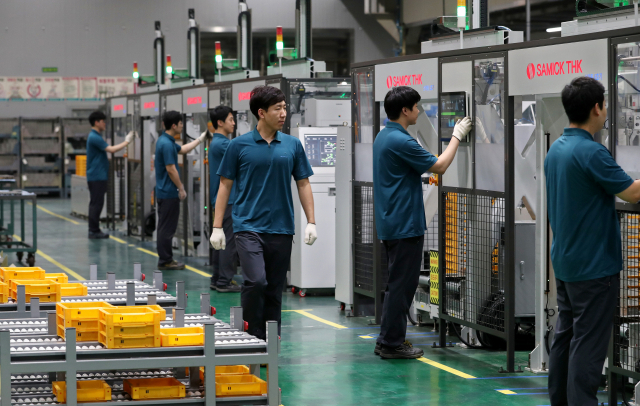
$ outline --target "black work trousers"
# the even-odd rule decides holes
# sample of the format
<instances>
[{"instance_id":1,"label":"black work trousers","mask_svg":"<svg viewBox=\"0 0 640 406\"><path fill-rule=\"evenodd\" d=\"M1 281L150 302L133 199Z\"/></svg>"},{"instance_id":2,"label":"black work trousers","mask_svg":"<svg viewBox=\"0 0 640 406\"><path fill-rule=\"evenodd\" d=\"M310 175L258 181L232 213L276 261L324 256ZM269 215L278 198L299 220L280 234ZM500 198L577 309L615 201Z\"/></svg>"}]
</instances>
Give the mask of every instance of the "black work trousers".
<instances>
[{"instance_id":1,"label":"black work trousers","mask_svg":"<svg viewBox=\"0 0 640 406\"><path fill-rule=\"evenodd\" d=\"M180 200L177 198L157 199L158 209L157 234L157 250L159 258L158 266L173 262L172 240L176 232L178 224L180 212Z\"/></svg>"},{"instance_id":2,"label":"black work trousers","mask_svg":"<svg viewBox=\"0 0 640 406\"><path fill-rule=\"evenodd\" d=\"M248 323L248 333L262 339L266 339L266 321L278 321L278 335L281 331L281 312L282 294L290 261L292 246L293 236L285 234L269 234L243 231L235 234L238 255L244 279L241 294L241 302L244 318Z\"/></svg>"},{"instance_id":3,"label":"black work trousers","mask_svg":"<svg viewBox=\"0 0 640 406\"><path fill-rule=\"evenodd\" d=\"M90 195L90 200L88 213L89 221L89 233L100 233L100 216L103 209L105 197L108 186L108 181L87 181Z\"/></svg>"},{"instance_id":4,"label":"black work trousers","mask_svg":"<svg viewBox=\"0 0 640 406\"><path fill-rule=\"evenodd\" d=\"M236 272L236 267L238 256L234 235L232 213L233 205L229 204L226 208L223 220L223 229L226 239L226 246L225 250L212 250L212 260L213 274L211 278L211 284L222 287L229 285Z\"/></svg>"},{"instance_id":5,"label":"black work trousers","mask_svg":"<svg viewBox=\"0 0 640 406\"><path fill-rule=\"evenodd\" d=\"M596 396L599 385L611 335L614 314L618 298L619 282L619 273L615 275L591 280L575 282L565 282L557 280L557 300L559 313L549 360L549 374L548 383L551 406L595 406L599 404Z\"/></svg>"},{"instance_id":6,"label":"black work trousers","mask_svg":"<svg viewBox=\"0 0 640 406\"><path fill-rule=\"evenodd\" d=\"M387 250L389 278L384 298L381 321L381 332L376 342L394 349L405 341L407 325L407 314L418 286L424 247L424 235L420 236L394 240L386 240L382 242Z\"/></svg>"}]
</instances>

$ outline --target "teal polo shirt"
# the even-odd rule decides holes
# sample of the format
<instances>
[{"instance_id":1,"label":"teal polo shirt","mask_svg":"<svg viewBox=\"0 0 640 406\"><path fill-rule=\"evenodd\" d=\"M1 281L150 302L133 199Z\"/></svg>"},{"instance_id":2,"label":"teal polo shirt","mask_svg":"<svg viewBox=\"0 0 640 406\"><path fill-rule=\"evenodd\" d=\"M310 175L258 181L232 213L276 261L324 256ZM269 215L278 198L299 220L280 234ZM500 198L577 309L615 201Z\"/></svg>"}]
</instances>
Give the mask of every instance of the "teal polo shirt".
<instances>
[{"instance_id":1,"label":"teal polo shirt","mask_svg":"<svg viewBox=\"0 0 640 406\"><path fill-rule=\"evenodd\" d=\"M178 164L177 156L181 148L176 142L174 138L165 132L158 138L156 145L155 155L156 189L156 195L158 199L178 198L179 194L178 189L169 176L165 166L173 164L175 165L180 175Z\"/></svg>"},{"instance_id":2,"label":"teal polo shirt","mask_svg":"<svg viewBox=\"0 0 640 406\"><path fill-rule=\"evenodd\" d=\"M546 179L548 215L553 234L551 257L556 278L565 282L575 282L595 279L617 274L622 268L622 258L620 224L615 207L615 195L627 189L634 182L615 161L608 150L602 145L594 141L592 135L585 130L573 128L565 128L563 135L551 145L544 164Z\"/></svg>"},{"instance_id":3,"label":"teal polo shirt","mask_svg":"<svg viewBox=\"0 0 640 406\"><path fill-rule=\"evenodd\" d=\"M106 149L108 145L106 142L98 132L92 129L87 139L87 151L86 174L87 181L108 181L109 162L107 156Z\"/></svg>"},{"instance_id":4,"label":"teal polo shirt","mask_svg":"<svg viewBox=\"0 0 640 406\"><path fill-rule=\"evenodd\" d=\"M232 212L234 232L249 231L260 233L295 235L295 230L291 177L296 181L308 178L314 174L300 141L296 138L278 131L270 145L262 138L256 128L250 132L231 140L217 172L218 175L234 181L236 189L236 197Z\"/></svg>"},{"instance_id":5,"label":"teal polo shirt","mask_svg":"<svg viewBox=\"0 0 640 406\"><path fill-rule=\"evenodd\" d=\"M212 140L209 146L208 156L210 176L210 195L211 205L215 208L220 181L220 177L217 172L223 157L229 145L230 141L228 138L223 135L218 133L214 133ZM233 204L235 199L235 183L229 195L228 204Z\"/></svg>"},{"instance_id":6,"label":"teal polo shirt","mask_svg":"<svg viewBox=\"0 0 640 406\"><path fill-rule=\"evenodd\" d=\"M424 235L426 228L426 221L424 212L422 182L421 175L426 172L437 162L437 158L426 150L398 123L389 121L384 129L376 136L373 146L373 167L374 199L376 228L379 240L394 240Z\"/></svg>"}]
</instances>

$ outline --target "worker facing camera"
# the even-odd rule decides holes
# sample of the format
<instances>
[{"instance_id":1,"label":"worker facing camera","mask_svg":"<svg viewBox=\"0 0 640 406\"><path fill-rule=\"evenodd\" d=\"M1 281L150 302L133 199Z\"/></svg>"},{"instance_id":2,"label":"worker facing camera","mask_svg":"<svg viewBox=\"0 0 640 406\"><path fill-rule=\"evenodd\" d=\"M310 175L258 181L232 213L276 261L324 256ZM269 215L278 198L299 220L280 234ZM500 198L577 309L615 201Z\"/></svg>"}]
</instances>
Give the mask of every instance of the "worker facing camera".
<instances>
[{"instance_id":1,"label":"worker facing camera","mask_svg":"<svg viewBox=\"0 0 640 406\"><path fill-rule=\"evenodd\" d=\"M158 216L157 227L157 250L159 259L158 270L181 270L185 268L184 264L173 259L172 242L178 223L180 211L180 201L187 197L185 189L180 179L177 156L179 154L187 154L204 141L208 133L206 131L193 141L182 146L176 143L176 139L180 137L183 129L182 114L176 111L168 111L163 114L162 119L165 130L157 140L155 154L156 191Z\"/></svg>"},{"instance_id":2,"label":"worker facing camera","mask_svg":"<svg viewBox=\"0 0 640 406\"><path fill-rule=\"evenodd\" d=\"M551 257L556 279L558 311L558 318L549 358L549 393L552 406L567 405L598 406L597 393L610 339L619 291L619 273L623 267L620 226L615 204L615 196L632 204L640 201L640 180L633 180L615 161L606 147L594 140L594 135L603 128L607 118L604 87L598 80L580 76L565 86L561 94L562 102L570 123L561 136L551 145L544 164L547 192L548 217L553 234Z\"/></svg>"},{"instance_id":3,"label":"worker facing camera","mask_svg":"<svg viewBox=\"0 0 640 406\"><path fill-rule=\"evenodd\" d=\"M109 234L105 233L100 230L100 216L104 206L104 197L107 191L109 173L109 161L106 153L114 153L120 151L132 142L137 133L133 131L129 132L125 137L125 141L119 144L110 147L102 137L102 133L106 130L106 115L101 111L95 111L89 115L89 122L92 129L87 139L87 150L86 177L90 196L90 200L88 213L89 223L89 228L88 239L104 239L109 238Z\"/></svg>"},{"instance_id":4,"label":"worker facing camera","mask_svg":"<svg viewBox=\"0 0 640 406\"><path fill-rule=\"evenodd\" d=\"M241 295L241 303L244 310L244 316L249 325L248 333L262 339L266 339L266 321L277 321L280 335L282 293L289 267L295 226L291 179L295 180L300 200L308 223L305 230L304 242L311 246L317 238L312 190L309 178L314 174L299 139L281 132L287 113L284 93L280 89L270 86L258 86L251 92L250 110L258 120L256 128L250 132L231 140L217 171L220 181L215 209L215 218L210 242L215 250L226 249L226 237L223 227L225 213L231 192L235 186L235 200L232 217L235 242L244 280Z\"/></svg>"},{"instance_id":5,"label":"worker facing camera","mask_svg":"<svg viewBox=\"0 0 640 406\"><path fill-rule=\"evenodd\" d=\"M376 137L373 146L373 172L375 217L377 233L387 251L389 278L383 303L381 330L375 348L374 353L386 359L413 359L423 356L423 350L414 347L406 340L407 314L418 285L423 256L426 221L423 201L422 174L427 172L444 174L454 158L460 143L471 130L472 124L468 117L458 121L453 130L453 136L446 150L437 158L421 146L407 131L408 126L415 125L420 114L418 106L421 96L417 91L409 87L403 86L391 89L384 98L384 107L389 121Z\"/></svg>"}]
</instances>

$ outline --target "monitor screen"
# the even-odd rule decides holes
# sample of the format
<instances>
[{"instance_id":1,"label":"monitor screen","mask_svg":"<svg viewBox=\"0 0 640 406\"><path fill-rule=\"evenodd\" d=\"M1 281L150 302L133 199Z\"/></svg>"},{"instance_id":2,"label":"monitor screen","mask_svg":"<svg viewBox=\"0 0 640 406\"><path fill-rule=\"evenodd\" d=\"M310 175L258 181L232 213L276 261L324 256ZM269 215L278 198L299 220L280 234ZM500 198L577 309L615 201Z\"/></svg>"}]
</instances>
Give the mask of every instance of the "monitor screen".
<instances>
[{"instance_id":1,"label":"monitor screen","mask_svg":"<svg viewBox=\"0 0 640 406\"><path fill-rule=\"evenodd\" d=\"M455 125L458 120L463 118L467 115L466 110L466 92L450 92L448 93L442 93L440 100L440 115L441 137L442 141L449 141L452 136Z\"/></svg>"},{"instance_id":2,"label":"monitor screen","mask_svg":"<svg viewBox=\"0 0 640 406\"><path fill-rule=\"evenodd\" d=\"M309 136L309 135L305 137L305 151L308 159L312 167L335 167L336 157L336 149L337 135L317 135Z\"/></svg>"}]
</instances>

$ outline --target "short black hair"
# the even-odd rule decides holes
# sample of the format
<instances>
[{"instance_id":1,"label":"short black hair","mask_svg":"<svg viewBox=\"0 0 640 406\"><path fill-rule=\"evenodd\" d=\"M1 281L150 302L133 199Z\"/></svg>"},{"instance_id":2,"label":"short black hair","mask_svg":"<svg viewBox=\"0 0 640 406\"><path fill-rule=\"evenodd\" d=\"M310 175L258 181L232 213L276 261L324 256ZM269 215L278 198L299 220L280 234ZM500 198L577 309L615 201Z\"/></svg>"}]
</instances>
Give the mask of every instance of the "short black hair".
<instances>
[{"instance_id":1,"label":"short black hair","mask_svg":"<svg viewBox=\"0 0 640 406\"><path fill-rule=\"evenodd\" d=\"M182 114L176 111L170 110L172 111L167 111L163 114L162 119L165 129L166 130L170 130L174 124L177 125L182 121Z\"/></svg>"},{"instance_id":2,"label":"short black hair","mask_svg":"<svg viewBox=\"0 0 640 406\"><path fill-rule=\"evenodd\" d=\"M400 86L391 89L384 98L384 108L388 118L391 120L396 120L400 117L403 107L413 111L413 107L421 100L421 96L415 89L405 86Z\"/></svg>"},{"instance_id":3,"label":"short black hair","mask_svg":"<svg viewBox=\"0 0 640 406\"><path fill-rule=\"evenodd\" d=\"M106 115L101 111L93 111L89 116L89 122L92 127L94 126L96 122L102 120L106 120Z\"/></svg>"},{"instance_id":4,"label":"short black hair","mask_svg":"<svg viewBox=\"0 0 640 406\"><path fill-rule=\"evenodd\" d=\"M280 89L272 86L258 86L251 91L250 100L250 110L258 120L260 118L258 112L260 108L267 111L269 107L286 100L285 99L285 95Z\"/></svg>"},{"instance_id":5,"label":"short black hair","mask_svg":"<svg viewBox=\"0 0 640 406\"><path fill-rule=\"evenodd\" d=\"M592 78L586 77L579 77L572 80L570 84L566 85L562 91L561 96L563 105L570 122L577 124L585 124L589 119L591 111L597 103L601 109L603 108L605 89L603 85L598 81Z\"/></svg>"},{"instance_id":6,"label":"short black hair","mask_svg":"<svg viewBox=\"0 0 640 406\"><path fill-rule=\"evenodd\" d=\"M216 107L210 111L210 119L214 129L218 129L218 120L222 121L224 122L232 111L230 107L222 105Z\"/></svg>"}]
</instances>

